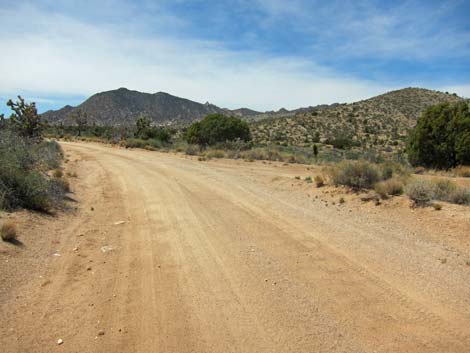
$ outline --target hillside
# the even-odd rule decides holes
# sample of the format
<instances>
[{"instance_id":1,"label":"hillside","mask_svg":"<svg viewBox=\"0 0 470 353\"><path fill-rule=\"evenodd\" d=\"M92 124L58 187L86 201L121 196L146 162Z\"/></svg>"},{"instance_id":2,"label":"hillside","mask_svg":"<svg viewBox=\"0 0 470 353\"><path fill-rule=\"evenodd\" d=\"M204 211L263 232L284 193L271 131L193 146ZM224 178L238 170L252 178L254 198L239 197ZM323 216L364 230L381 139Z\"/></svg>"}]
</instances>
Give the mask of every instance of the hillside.
<instances>
[{"instance_id":1,"label":"hillside","mask_svg":"<svg viewBox=\"0 0 470 353\"><path fill-rule=\"evenodd\" d=\"M283 145L300 146L310 146L314 143L329 143L340 140L362 148L372 148L390 152L403 146L407 133L415 124L420 114L428 107L443 102L454 102L462 99L454 95L420 88L406 88L386 93L366 100L348 104L341 104L319 109L314 108L308 112L302 111L293 116L265 119L252 124L252 132L255 142L263 144L275 143Z\"/></svg>"},{"instance_id":2,"label":"hillside","mask_svg":"<svg viewBox=\"0 0 470 353\"><path fill-rule=\"evenodd\" d=\"M166 125L184 123L188 123L201 118L208 114L217 113L234 115L242 117L259 114L259 112L254 111L244 108L233 111L223 109L209 103L204 104L178 97L162 92L152 94L135 91L124 88L120 88L115 90L98 93L89 98L77 107L66 106L60 110L45 112L42 116L51 123L57 123L61 122L65 124L72 123L71 116L79 110L87 113L97 125L123 125L134 122L141 115L148 117L156 124L164 124Z\"/></svg>"}]
</instances>

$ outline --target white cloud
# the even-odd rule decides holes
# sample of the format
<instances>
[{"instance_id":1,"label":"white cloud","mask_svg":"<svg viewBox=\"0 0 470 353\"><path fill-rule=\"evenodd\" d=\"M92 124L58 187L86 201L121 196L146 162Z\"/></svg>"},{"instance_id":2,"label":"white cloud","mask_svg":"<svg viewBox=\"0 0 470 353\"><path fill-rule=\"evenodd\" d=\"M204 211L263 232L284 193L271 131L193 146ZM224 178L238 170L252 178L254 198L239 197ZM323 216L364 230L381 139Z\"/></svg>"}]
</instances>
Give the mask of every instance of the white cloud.
<instances>
[{"instance_id":1,"label":"white cloud","mask_svg":"<svg viewBox=\"0 0 470 353\"><path fill-rule=\"evenodd\" d=\"M466 85L453 85L436 88L439 90L444 92L455 93L460 96L466 98L470 98L470 84Z\"/></svg>"},{"instance_id":2,"label":"white cloud","mask_svg":"<svg viewBox=\"0 0 470 353\"><path fill-rule=\"evenodd\" d=\"M6 9L0 12L0 19L8 19L4 31L12 30L0 37L0 46L8 49L9 54L0 56L0 94L12 96L26 91L39 97L90 95L97 92L122 87L149 92L162 91L203 102L209 100L215 104L232 108L247 106L255 109L266 110L355 100L381 93L388 88L365 81L338 75L303 59L288 57L274 59L254 52L234 52L223 48L219 43L211 42L177 40L160 37L147 38L133 34L127 27L99 26L85 23L60 14L44 13L32 7L23 9L30 19L26 28L24 22L19 28Z\"/></svg>"}]
</instances>

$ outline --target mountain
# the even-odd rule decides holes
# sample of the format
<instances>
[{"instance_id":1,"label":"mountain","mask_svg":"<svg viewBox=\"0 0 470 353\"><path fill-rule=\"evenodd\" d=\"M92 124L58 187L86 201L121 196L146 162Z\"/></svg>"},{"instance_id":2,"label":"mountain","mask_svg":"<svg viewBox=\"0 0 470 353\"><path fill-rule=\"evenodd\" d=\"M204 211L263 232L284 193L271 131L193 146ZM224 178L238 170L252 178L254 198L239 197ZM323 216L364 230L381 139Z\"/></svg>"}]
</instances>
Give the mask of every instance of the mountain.
<instances>
[{"instance_id":1,"label":"mountain","mask_svg":"<svg viewBox=\"0 0 470 353\"><path fill-rule=\"evenodd\" d=\"M261 113L245 108L234 110L223 109L209 103L204 104L178 97L162 92L152 94L135 91L124 88L98 93L92 96L76 107L66 106L61 109L54 111L48 111L42 114L43 118L53 124L61 122L65 124L73 123L71 116L79 110L87 113L97 125L121 125L134 122L141 115L149 118L156 124L168 125L173 124L189 123L195 120L202 118L208 114L217 113L233 115L243 117L255 115Z\"/></svg>"},{"instance_id":2,"label":"mountain","mask_svg":"<svg viewBox=\"0 0 470 353\"><path fill-rule=\"evenodd\" d=\"M271 143L294 146L310 146L314 143L327 143L340 139L345 139L362 148L371 148L390 152L402 148L408 132L416 123L418 117L424 110L433 105L444 102L455 102L462 99L456 95L419 88L406 88L386 93L366 100L348 104L335 104L331 106L324 106L314 107L310 110L300 109L293 115L282 117L264 119L254 122L251 127L253 137L256 143L267 144Z\"/></svg>"}]
</instances>

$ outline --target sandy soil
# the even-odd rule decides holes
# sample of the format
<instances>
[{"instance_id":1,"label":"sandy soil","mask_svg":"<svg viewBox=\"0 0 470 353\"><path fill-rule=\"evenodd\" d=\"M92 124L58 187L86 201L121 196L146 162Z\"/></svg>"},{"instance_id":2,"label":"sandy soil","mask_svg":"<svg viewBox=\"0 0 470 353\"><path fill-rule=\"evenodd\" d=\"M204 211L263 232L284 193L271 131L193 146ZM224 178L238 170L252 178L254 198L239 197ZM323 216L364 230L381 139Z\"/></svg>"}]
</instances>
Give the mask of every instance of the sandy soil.
<instances>
[{"instance_id":1,"label":"sandy soil","mask_svg":"<svg viewBox=\"0 0 470 353\"><path fill-rule=\"evenodd\" d=\"M0 243L0 345L2 352L385 352L470 352L470 212L468 207L445 204L440 212L431 208L411 209L405 197L394 198L377 206L341 189L317 188L294 176L317 175L318 169L299 165L221 160L202 162L187 156L136 150L132 151L92 144L63 143L68 157L67 170L76 171L79 177L71 179L75 202L70 202L72 210L52 216L25 213L0 216L18 222L22 246Z\"/></svg>"}]
</instances>

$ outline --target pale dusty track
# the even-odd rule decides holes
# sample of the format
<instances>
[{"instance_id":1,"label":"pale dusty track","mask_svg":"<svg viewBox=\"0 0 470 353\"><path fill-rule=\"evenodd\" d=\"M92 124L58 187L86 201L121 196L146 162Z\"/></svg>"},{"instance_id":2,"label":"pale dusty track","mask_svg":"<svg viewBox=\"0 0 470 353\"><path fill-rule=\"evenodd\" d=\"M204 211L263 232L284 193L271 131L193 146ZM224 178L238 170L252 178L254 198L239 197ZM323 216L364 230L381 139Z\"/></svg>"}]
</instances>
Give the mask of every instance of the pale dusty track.
<instances>
[{"instance_id":1,"label":"pale dusty track","mask_svg":"<svg viewBox=\"0 0 470 353\"><path fill-rule=\"evenodd\" d=\"M276 176L292 178L288 167L238 162L199 162L183 156L135 150L131 151L90 144L66 143L64 149L83 162L79 174L88 175L84 207L94 206L94 211L82 210L83 217L64 226L62 256L51 260L41 279L31 280L22 290L22 300L12 301L4 311L0 341L2 352L406 352L470 352L470 267L463 262L469 254L468 240L460 247L436 240L441 231L423 228L406 218L398 219L355 209L328 207L307 197L303 189L289 189L290 181L269 183ZM461 237L470 236L468 223L458 229ZM103 253L99 249L105 245L113 245L114 251ZM443 253L449 260L444 265L439 259ZM470 222L468 215L457 214L465 222ZM64 345L56 345L57 338L64 338Z\"/></svg>"}]
</instances>

